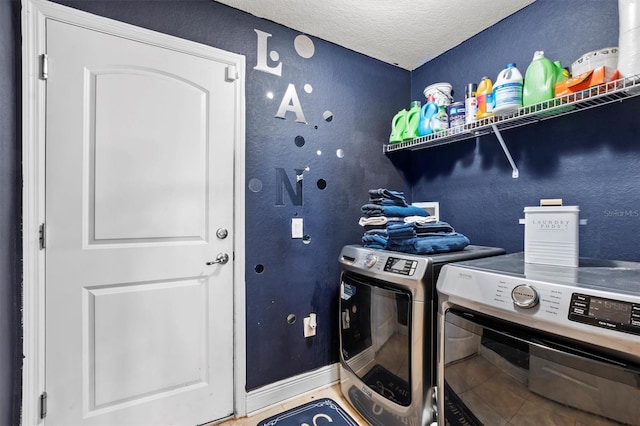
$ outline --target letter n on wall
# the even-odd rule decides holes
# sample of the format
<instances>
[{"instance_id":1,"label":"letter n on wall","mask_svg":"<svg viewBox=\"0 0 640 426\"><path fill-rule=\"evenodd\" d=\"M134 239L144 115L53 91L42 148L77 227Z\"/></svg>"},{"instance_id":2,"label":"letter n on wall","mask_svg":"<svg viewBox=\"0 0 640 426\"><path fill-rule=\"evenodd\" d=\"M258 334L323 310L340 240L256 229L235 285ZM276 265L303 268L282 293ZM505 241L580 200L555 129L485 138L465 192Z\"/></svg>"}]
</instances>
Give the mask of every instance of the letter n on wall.
<instances>
[{"instance_id":1,"label":"letter n on wall","mask_svg":"<svg viewBox=\"0 0 640 426\"><path fill-rule=\"evenodd\" d=\"M276 206L285 206L284 197L285 189L293 205L298 206L302 206L303 202L303 181L302 177L304 170L300 169L294 169L296 173L295 189L294 191L294 186L290 181L284 168L276 168Z\"/></svg>"}]
</instances>

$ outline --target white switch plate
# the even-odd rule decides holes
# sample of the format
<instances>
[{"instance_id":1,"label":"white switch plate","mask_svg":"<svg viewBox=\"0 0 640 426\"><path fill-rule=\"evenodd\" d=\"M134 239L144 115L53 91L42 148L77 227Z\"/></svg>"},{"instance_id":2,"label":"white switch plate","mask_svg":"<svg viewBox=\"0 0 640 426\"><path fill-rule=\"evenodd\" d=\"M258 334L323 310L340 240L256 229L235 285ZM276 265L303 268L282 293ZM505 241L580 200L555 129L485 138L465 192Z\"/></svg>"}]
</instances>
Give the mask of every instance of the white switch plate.
<instances>
[{"instance_id":1,"label":"white switch plate","mask_svg":"<svg viewBox=\"0 0 640 426\"><path fill-rule=\"evenodd\" d=\"M303 238L303 219L301 218L292 218L291 221L291 238Z\"/></svg>"},{"instance_id":2,"label":"white switch plate","mask_svg":"<svg viewBox=\"0 0 640 426\"><path fill-rule=\"evenodd\" d=\"M309 317L305 317L303 322L304 328L304 337L311 337L316 335L316 329L315 327L311 327L310 324L311 318Z\"/></svg>"}]
</instances>

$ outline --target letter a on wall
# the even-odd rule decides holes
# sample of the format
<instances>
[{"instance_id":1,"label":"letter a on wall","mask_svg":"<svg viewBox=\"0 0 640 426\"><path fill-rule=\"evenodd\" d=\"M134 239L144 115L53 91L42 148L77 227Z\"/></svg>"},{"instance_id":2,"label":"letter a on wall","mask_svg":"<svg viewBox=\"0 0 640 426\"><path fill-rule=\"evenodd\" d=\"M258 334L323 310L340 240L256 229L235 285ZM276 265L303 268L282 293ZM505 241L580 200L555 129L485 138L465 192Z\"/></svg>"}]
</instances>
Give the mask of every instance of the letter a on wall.
<instances>
[{"instance_id":1,"label":"letter a on wall","mask_svg":"<svg viewBox=\"0 0 640 426\"><path fill-rule=\"evenodd\" d=\"M286 112L294 112L296 115L296 122L307 123L294 85L293 84L289 84L276 115L275 117L284 119Z\"/></svg>"}]
</instances>

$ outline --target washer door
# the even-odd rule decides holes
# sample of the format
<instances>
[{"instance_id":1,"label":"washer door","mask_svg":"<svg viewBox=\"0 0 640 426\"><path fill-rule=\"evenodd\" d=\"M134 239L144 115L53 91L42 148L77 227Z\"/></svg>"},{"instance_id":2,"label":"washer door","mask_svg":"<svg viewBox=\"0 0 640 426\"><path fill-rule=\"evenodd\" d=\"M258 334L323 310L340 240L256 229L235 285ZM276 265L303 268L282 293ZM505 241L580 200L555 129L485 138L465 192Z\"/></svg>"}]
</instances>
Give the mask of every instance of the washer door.
<instances>
[{"instance_id":1,"label":"washer door","mask_svg":"<svg viewBox=\"0 0 640 426\"><path fill-rule=\"evenodd\" d=\"M439 371L444 373L439 386L439 415L451 424L610 424L607 419L631 425L640 425L640 366L621 360L603 349L520 326L473 312L463 312L452 309L445 313L444 321L440 321L440 331L444 333L443 350L439 358L444 364Z\"/></svg>"},{"instance_id":2,"label":"washer door","mask_svg":"<svg viewBox=\"0 0 640 426\"><path fill-rule=\"evenodd\" d=\"M341 353L342 363L368 386L387 399L403 406L409 406L411 402L410 346L411 340L409 325L412 317L411 296L409 292L381 284L377 285L368 280L343 274L341 285L340 312L341 332Z\"/></svg>"}]
</instances>

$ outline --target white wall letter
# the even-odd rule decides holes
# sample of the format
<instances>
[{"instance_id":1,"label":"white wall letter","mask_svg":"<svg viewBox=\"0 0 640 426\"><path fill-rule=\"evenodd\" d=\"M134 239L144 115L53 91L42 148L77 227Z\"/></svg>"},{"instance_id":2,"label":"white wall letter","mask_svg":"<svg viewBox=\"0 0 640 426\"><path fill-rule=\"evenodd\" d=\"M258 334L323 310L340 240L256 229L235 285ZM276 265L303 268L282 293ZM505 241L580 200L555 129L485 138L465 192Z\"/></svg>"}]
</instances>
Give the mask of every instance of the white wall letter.
<instances>
[{"instance_id":1,"label":"white wall letter","mask_svg":"<svg viewBox=\"0 0 640 426\"><path fill-rule=\"evenodd\" d=\"M285 119L285 113L288 111L294 112L296 115L296 122L305 123L306 125L306 121L294 84L289 84L276 115L277 118Z\"/></svg>"},{"instance_id":2,"label":"white wall letter","mask_svg":"<svg viewBox=\"0 0 640 426\"><path fill-rule=\"evenodd\" d=\"M282 69L282 63L278 61L278 65L274 67L269 67L267 60L267 49L267 39L273 35L256 29L253 30L257 33L257 63L254 69L260 71L273 74L281 77ZM273 53L277 55L277 51Z\"/></svg>"}]
</instances>

